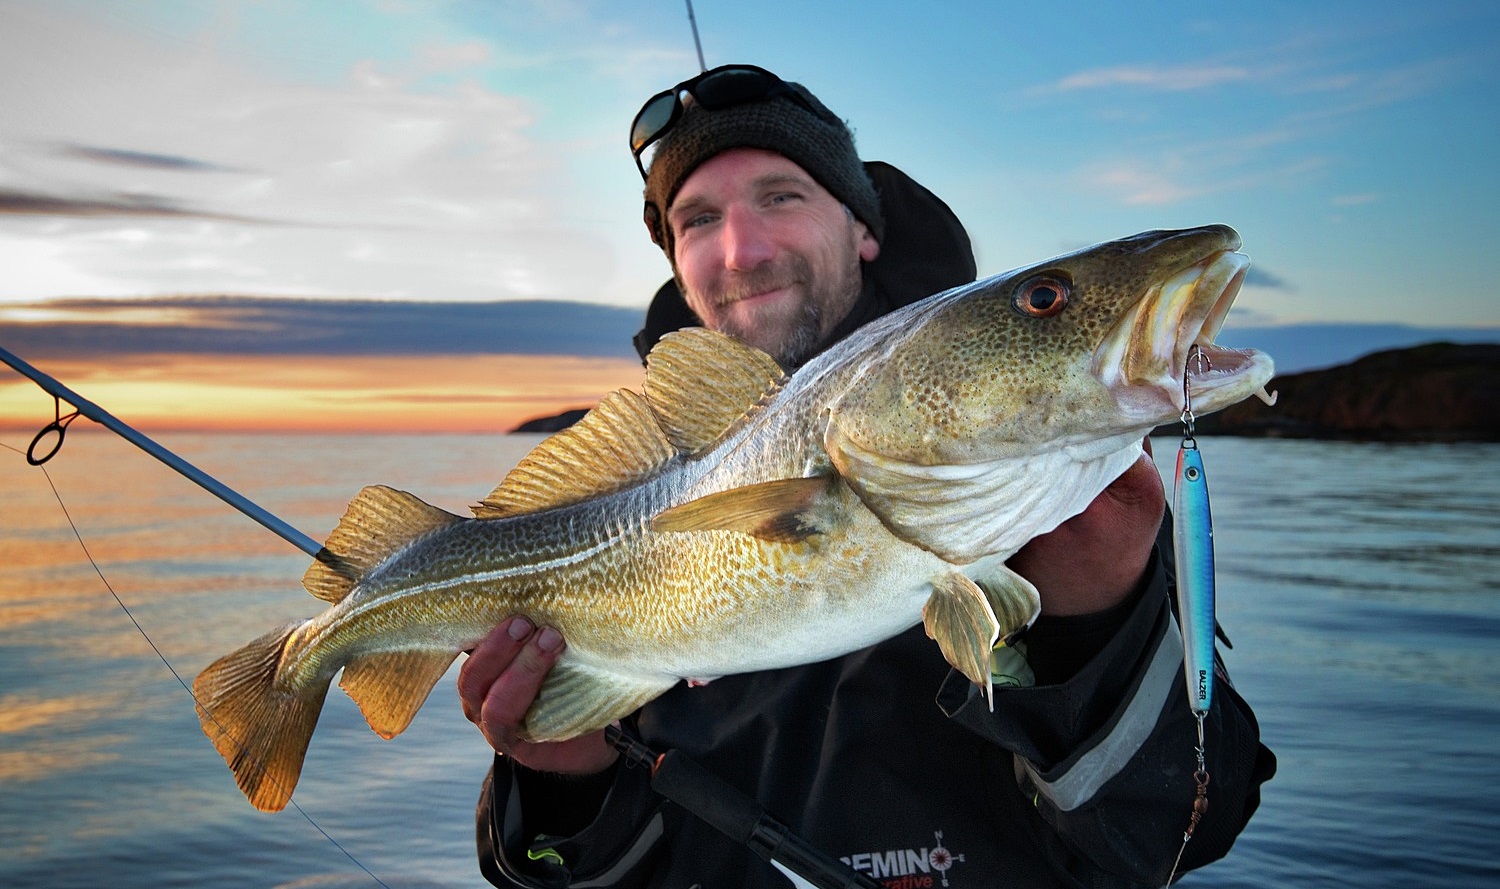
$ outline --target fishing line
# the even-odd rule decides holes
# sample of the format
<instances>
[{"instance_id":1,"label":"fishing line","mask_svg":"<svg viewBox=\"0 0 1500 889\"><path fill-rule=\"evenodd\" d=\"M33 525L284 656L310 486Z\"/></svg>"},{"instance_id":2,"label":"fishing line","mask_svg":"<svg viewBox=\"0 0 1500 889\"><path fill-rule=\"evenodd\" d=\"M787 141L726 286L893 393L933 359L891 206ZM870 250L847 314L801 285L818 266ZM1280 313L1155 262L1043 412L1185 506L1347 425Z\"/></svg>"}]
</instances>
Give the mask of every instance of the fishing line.
<instances>
[{"instance_id":1,"label":"fishing line","mask_svg":"<svg viewBox=\"0 0 1500 889\"><path fill-rule=\"evenodd\" d=\"M52 458L62 446L68 424L81 415L93 420L136 446L314 558L322 558L322 547L318 542L280 519L156 442L118 419L105 410L7 350L0 348L0 360L35 383L54 398L56 419L37 434L26 454L28 463L39 465ZM35 453L40 442L50 433L56 433L57 439L51 450L38 458ZM63 399L77 409L63 417L61 409Z\"/></svg>"},{"instance_id":2,"label":"fishing line","mask_svg":"<svg viewBox=\"0 0 1500 889\"><path fill-rule=\"evenodd\" d=\"M24 452L8 444L0 443L0 446L27 457L29 463L41 470L73 534L89 563L108 592L136 629L180 686L185 690L198 708L217 721L213 714L199 702L191 687L170 662L108 580L87 546L58 489L44 465L45 459L33 461L30 452ZM304 820L356 866L384 889L391 888L323 828L311 815L294 800L289 800L290 804ZM49 426L38 437L53 427ZM241 753L246 752L241 745Z\"/></svg>"}]
</instances>

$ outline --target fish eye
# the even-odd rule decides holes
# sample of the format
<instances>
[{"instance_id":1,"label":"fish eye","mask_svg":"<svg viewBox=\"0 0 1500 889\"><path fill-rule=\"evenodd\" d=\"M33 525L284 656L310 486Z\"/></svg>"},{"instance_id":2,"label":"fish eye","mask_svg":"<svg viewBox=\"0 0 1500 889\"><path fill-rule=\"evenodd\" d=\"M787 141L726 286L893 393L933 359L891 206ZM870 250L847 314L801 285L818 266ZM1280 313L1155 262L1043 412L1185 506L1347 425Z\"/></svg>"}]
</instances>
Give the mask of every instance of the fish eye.
<instances>
[{"instance_id":1,"label":"fish eye","mask_svg":"<svg viewBox=\"0 0 1500 889\"><path fill-rule=\"evenodd\" d=\"M1017 288L1013 296L1013 308L1023 316L1034 318L1046 318L1054 316L1063 311L1067 304L1072 290L1072 284L1067 278L1055 273L1047 273L1030 278Z\"/></svg>"}]
</instances>

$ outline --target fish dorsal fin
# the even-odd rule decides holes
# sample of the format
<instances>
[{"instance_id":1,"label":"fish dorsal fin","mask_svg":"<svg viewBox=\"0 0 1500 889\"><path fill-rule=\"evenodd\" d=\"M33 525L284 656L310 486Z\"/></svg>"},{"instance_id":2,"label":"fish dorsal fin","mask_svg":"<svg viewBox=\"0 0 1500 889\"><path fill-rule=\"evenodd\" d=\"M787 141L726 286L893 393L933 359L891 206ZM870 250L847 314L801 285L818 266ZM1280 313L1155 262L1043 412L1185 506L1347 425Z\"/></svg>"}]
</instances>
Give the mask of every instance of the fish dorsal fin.
<instances>
[{"instance_id":1,"label":"fish dorsal fin","mask_svg":"<svg viewBox=\"0 0 1500 889\"><path fill-rule=\"evenodd\" d=\"M499 518L564 506L623 489L658 470L677 455L644 396L624 388L608 395L576 424L544 440L525 457L484 501L472 508L477 519Z\"/></svg>"},{"instance_id":2,"label":"fish dorsal fin","mask_svg":"<svg viewBox=\"0 0 1500 889\"><path fill-rule=\"evenodd\" d=\"M779 480L736 488L702 497L664 511L653 519L651 527L656 532L722 530L739 531L770 542L795 543L828 529L830 518L822 507L828 503L833 482L833 477L811 477Z\"/></svg>"},{"instance_id":3,"label":"fish dorsal fin","mask_svg":"<svg viewBox=\"0 0 1500 889\"><path fill-rule=\"evenodd\" d=\"M328 602L340 602L368 572L414 540L443 527L463 521L460 517L428 504L411 494L383 486L370 486L361 490L352 501L304 576L303 583L308 592Z\"/></svg>"},{"instance_id":4,"label":"fish dorsal fin","mask_svg":"<svg viewBox=\"0 0 1500 889\"><path fill-rule=\"evenodd\" d=\"M787 375L771 356L728 335L703 328L686 328L666 335L648 355L644 392L672 444L684 454L695 454L717 441L733 425L778 390Z\"/></svg>"}]
</instances>

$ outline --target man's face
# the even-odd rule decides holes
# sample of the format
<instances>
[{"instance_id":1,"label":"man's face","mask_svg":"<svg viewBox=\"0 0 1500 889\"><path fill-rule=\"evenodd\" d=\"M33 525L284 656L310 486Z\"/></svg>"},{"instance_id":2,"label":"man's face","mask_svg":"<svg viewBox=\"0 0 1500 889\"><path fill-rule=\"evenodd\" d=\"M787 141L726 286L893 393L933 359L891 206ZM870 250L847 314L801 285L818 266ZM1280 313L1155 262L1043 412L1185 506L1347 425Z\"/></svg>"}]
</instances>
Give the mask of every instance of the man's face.
<instances>
[{"instance_id":1,"label":"man's face","mask_svg":"<svg viewBox=\"0 0 1500 889\"><path fill-rule=\"evenodd\" d=\"M861 289L860 260L873 261L880 248L868 229L798 165L778 153L742 147L723 152L701 165L685 180L666 215L673 234L678 280L687 302L706 326L735 336L771 354L785 365L800 365L849 312Z\"/></svg>"}]
</instances>

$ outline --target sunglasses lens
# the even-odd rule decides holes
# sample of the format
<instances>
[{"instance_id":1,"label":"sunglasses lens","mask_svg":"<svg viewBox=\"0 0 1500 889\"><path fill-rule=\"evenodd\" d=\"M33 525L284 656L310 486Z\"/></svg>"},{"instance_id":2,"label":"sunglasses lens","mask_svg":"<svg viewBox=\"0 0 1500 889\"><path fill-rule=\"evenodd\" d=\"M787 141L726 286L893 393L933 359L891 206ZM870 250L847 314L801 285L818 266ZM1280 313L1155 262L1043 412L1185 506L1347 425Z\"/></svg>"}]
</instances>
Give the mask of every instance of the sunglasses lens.
<instances>
[{"instance_id":1,"label":"sunglasses lens","mask_svg":"<svg viewBox=\"0 0 1500 889\"><path fill-rule=\"evenodd\" d=\"M679 106L677 94L667 93L658 96L648 102L639 112L631 129L630 145L633 152L639 153L644 146L659 136L671 123Z\"/></svg>"},{"instance_id":2,"label":"sunglasses lens","mask_svg":"<svg viewBox=\"0 0 1500 889\"><path fill-rule=\"evenodd\" d=\"M777 82L774 78L762 72L744 69L729 69L712 74L693 87L692 94L703 107L709 110L719 110L740 104L765 98L769 96Z\"/></svg>"},{"instance_id":3,"label":"sunglasses lens","mask_svg":"<svg viewBox=\"0 0 1500 889\"><path fill-rule=\"evenodd\" d=\"M705 110L716 111L785 94L806 106L805 101L770 72L751 67L726 66L700 75L650 99L637 114L630 131L630 147L644 178L650 168L656 142L676 123L684 107L681 94L685 92Z\"/></svg>"}]
</instances>

